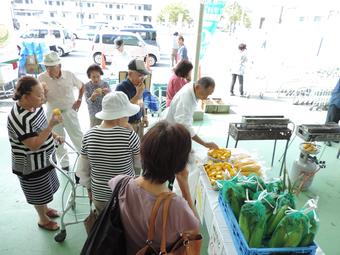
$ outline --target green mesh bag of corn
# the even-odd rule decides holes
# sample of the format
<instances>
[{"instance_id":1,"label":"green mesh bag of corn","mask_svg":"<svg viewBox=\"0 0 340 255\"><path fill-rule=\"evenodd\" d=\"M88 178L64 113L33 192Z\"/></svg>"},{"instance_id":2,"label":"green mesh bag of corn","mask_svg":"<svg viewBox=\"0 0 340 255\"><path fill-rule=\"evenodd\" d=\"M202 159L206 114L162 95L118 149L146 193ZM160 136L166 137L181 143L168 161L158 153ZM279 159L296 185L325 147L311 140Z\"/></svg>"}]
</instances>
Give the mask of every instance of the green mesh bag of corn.
<instances>
[{"instance_id":1,"label":"green mesh bag of corn","mask_svg":"<svg viewBox=\"0 0 340 255\"><path fill-rule=\"evenodd\" d=\"M261 201L246 201L244 205L241 207L239 221L239 225L245 239L250 247L255 248L259 248L262 246L262 242L264 234L266 221L266 209L264 205L263 205Z\"/></svg>"}]
</instances>

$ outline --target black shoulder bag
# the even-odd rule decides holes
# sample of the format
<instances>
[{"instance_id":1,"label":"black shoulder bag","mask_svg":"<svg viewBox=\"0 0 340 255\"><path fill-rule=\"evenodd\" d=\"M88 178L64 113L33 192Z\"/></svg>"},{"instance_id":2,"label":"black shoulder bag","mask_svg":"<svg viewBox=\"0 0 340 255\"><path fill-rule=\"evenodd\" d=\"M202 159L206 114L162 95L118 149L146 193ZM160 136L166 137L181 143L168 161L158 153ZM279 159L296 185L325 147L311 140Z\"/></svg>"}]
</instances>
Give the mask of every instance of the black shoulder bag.
<instances>
[{"instance_id":1,"label":"black shoulder bag","mask_svg":"<svg viewBox=\"0 0 340 255\"><path fill-rule=\"evenodd\" d=\"M111 198L102 212L98 217L93 226L84 245L80 254L83 255L122 255L126 254L125 238L124 231L120 216L120 212L118 196L120 189L125 187L130 179L131 178L122 178L117 184L112 194Z\"/></svg>"}]
</instances>

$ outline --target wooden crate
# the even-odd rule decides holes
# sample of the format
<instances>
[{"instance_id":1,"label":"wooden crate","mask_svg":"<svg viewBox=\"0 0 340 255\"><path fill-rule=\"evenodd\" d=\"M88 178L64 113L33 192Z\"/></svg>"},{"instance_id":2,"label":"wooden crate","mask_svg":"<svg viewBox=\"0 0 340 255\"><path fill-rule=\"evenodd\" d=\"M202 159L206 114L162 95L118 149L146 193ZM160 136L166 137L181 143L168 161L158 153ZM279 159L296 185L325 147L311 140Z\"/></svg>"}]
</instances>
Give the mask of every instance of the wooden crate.
<instances>
[{"instance_id":1,"label":"wooden crate","mask_svg":"<svg viewBox=\"0 0 340 255\"><path fill-rule=\"evenodd\" d=\"M204 102L203 103L203 109L205 113L229 113L230 107L230 105L225 104L221 98L211 98L213 99L208 99Z\"/></svg>"}]
</instances>

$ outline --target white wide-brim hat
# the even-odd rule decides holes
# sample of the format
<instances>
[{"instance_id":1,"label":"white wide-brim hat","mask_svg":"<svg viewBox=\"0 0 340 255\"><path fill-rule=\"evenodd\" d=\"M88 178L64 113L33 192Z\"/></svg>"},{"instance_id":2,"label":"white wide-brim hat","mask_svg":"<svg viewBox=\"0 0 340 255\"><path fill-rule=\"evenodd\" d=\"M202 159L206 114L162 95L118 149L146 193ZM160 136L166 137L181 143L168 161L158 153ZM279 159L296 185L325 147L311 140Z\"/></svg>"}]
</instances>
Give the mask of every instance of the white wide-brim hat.
<instances>
[{"instance_id":1,"label":"white wide-brim hat","mask_svg":"<svg viewBox=\"0 0 340 255\"><path fill-rule=\"evenodd\" d=\"M130 103L130 102L126 94L122 92L118 91L114 91L109 93L104 96L102 103L102 111L96 113L95 117L102 120L112 120L132 116L136 114L140 111L140 107L137 105Z\"/></svg>"}]
</instances>

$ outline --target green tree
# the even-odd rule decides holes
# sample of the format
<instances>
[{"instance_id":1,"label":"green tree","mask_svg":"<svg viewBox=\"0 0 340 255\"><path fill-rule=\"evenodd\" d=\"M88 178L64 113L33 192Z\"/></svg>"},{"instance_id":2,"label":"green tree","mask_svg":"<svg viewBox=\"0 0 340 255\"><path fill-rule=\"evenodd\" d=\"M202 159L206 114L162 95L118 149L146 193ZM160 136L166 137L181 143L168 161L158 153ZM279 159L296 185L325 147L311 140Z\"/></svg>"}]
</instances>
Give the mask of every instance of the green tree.
<instances>
[{"instance_id":1,"label":"green tree","mask_svg":"<svg viewBox=\"0 0 340 255\"><path fill-rule=\"evenodd\" d=\"M168 20L170 24L177 24L179 17L183 17L182 18L183 23L188 23L188 24L192 22L192 18L190 16L188 9L181 3L172 3L167 5L167 6L163 8L157 18L157 22L160 23L165 22L168 16Z\"/></svg>"},{"instance_id":2,"label":"green tree","mask_svg":"<svg viewBox=\"0 0 340 255\"><path fill-rule=\"evenodd\" d=\"M227 23L223 24L224 30L229 31L230 33L234 32L237 26L243 26L246 28L250 28L251 26L251 20L249 16L246 11L242 9L241 5L236 2L226 6L224 12L223 16L224 16L226 22Z\"/></svg>"}]
</instances>

